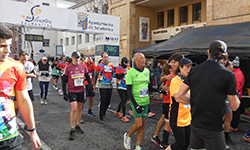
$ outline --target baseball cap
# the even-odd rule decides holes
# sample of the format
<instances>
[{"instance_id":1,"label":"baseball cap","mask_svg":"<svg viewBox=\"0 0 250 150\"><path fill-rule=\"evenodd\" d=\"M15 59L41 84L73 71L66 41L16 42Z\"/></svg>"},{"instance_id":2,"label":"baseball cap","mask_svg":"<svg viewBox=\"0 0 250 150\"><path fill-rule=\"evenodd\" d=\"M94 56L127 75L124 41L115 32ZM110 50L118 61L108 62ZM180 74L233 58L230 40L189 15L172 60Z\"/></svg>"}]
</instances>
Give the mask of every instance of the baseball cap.
<instances>
[{"instance_id":1,"label":"baseball cap","mask_svg":"<svg viewBox=\"0 0 250 150\"><path fill-rule=\"evenodd\" d=\"M129 62L127 58L128 57L123 57L122 60L122 62L127 63Z\"/></svg>"},{"instance_id":2,"label":"baseball cap","mask_svg":"<svg viewBox=\"0 0 250 150\"><path fill-rule=\"evenodd\" d=\"M42 60L47 60L47 58L46 57L42 57Z\"/></svg>"},{"instance_id":3,"label":"baseball cap","mask_svg":"<svg viewBox=\"0 0 250 150\"><path fill-rule=\"evenodd\" d=\"M76 57L81 57L80 53L76 51L72 52L72 53L71 57L78 58Z\"/></svg>"},{"instance_id":4,"label":"baseball cap","mask_svg":"<svg viewBox=\"0 0 250 150\"><path fill-rule=\"evenodd\" d=\"M191 65L189 64L194 65L196 64L194 63L189 59L187 58L182 58L179 62L179 66L182 65Z\"/></svg>"},{"instance_id":5,"label":"baseball cap","mask_svg":"<svg viewBox=\"0 0 250 150\"><path fill-rule=\"evenodd\" d=\"M211 51L218 51L225 54L227 53L227 46L225 42L220 40L215 40L210 44L209 49Z\"/></svg>"}]
</instances>

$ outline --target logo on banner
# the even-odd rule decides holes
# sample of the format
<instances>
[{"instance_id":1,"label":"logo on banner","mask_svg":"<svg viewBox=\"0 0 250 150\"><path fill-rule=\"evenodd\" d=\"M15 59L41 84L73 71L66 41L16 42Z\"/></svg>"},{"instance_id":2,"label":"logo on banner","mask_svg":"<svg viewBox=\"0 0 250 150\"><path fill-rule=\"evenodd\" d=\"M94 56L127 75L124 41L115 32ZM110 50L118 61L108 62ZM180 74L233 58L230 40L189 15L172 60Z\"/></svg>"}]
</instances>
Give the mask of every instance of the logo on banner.
<instances>
[{"instance_id":1,"label":"logo on banner","mask_svg":"<svg viewBox=\"0 0 250 150\"><path fill-rule=\"evenodd\" d=\"M106 36L105 38L106 42L115 42L115 43L119 41L119 38L112 37L108 37Z\"/></svg>"},{"instance_id":2,"label":"logo on banner","mask_svg":"<svg viewBox=\"0 0 250 150\"><path fill-rule=\"evenodd\" d=\"M82 12L79 12L77 13L78 17L78 27L81 27L83 29L81 30L86 30L88 27L88 16L90 16L86 13Z\"/></svg>"},{"instance_id":3,"label":"logo on banner","mask_svg":"<svg viewBox=\"0 0 250 150\"><path fill-rule=\"evenodd\" d=\"M24 20L25 21L21 21L21 24L27 25L40 26L48 27L52 27L52 21L48 19L40 18L39 14L40 15L42 11L43 10L39 9L40 5L36 5L34 6L30 9L30 11L29 15L25 16L26 15L22 15L22 17Z\"/></svg>"}]
</instances>

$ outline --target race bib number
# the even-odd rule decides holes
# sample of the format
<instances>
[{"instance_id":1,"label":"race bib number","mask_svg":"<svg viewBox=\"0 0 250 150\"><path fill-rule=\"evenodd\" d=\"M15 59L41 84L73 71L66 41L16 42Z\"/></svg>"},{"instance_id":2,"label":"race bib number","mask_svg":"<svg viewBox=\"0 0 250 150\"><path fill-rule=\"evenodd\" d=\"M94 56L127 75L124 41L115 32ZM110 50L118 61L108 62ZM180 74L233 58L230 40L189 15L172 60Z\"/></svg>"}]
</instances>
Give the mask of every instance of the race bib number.
<instances>
[{"instance_id":1,"label":"race bib number","mask_svg":"<svg viewBox=\"0 0 250 150\"><path fill-rule=\"evenodd\" d=\"M92 73L88 73L90 77L91 79L92 77Z\"/></svg>"},{"instance_id":2,"label":"race bib number","mask_svg":"<svg viewBox=\"0 0 250 150\"><path fill-rule=\"evenodd\" d=\"M189 104L184 104L184 108L191 108L191 105Z\"/></svg>"},{"instance_id":3,"label":"race bib number","mask_svg":"<svg viewBox=\"0 0 250 150\"><path fill-rule=\"evenodd\" d=\"M144 88L140 89L140 97L147 97L148 95L148 88Z\"/></svg>"},{"instance_id":4,"label":"race bib number","mask_svg":"<svg viewBox=\"0 0 250 150\"><path fill-rule=\"evenodd\" d=\"M77 86L83 86L84 85L83 82L85 80L81 79L74 79L74 85Z\"/></svg>"},{"instance_id":5,"label":"race bib number","mask_svg":"<svg viewBox=\"0 0 250 150\"><path fill-rule=\"evenodd\" d=\"M107 72L112 72L112 68L108 66L104 66L104 71Z\"/></svg>"}]
</instances>

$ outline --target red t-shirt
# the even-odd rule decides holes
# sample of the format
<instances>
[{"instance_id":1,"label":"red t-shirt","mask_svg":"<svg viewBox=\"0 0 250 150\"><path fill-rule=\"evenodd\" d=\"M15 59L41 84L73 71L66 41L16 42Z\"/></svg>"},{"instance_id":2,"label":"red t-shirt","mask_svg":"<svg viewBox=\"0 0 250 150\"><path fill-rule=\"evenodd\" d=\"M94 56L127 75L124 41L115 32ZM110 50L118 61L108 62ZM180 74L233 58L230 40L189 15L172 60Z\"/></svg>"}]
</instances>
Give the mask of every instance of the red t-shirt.
<instances>
[{"instance_id":1,"label":"red t-shirt","mask_svg":"<svg viewBox=\"0 0 250 150\"><path fill-rule=\"evenodd\" d=\"M93 85L93 74L95 70L95 66L94 62L91 62L88 66L88 63L86 62L83 64L87 67L88 73L92 82ZM86 79L84 82L85 85L89 85Z\"/></svg>"},{"instance_id":2,"label":"red t-shirt","mask_svg":"<svg viewBox=\"0 0 250 150\"><path fill-rule=\"evenodd\" d=\"M170 92L168 92L167 95L164 95L163 103L170 103ZM166 82L167 87L170 87L170 83L172 82L168 80ZM173 78L177 75L172 75L174 76L171 76L171 81Z\"/></svg>"},{"instance_id":3,"label":"red t-shirt","mask_svg":"<svg viewBox=\"0 0 250 150\"><path fill-rule=\"evenodd\" d=\"M77 66L76 66L71 63L71 64L66 67L64 73L67 77L68 75L68 92L78 93L83 92L84 92L84 85L85 73L89 72L88 71L85 65L81 64L80 64Z\"/></svg>"},{"instance_id":4,"label":"red t-shirt","mask_svg":"<svg viewBox=\"0 0 250 150\"><path fill-rule=\"evenodd\" d=\"M60 68L61 69L60 73L62 74L60 75L63 75L65 67L70 64L67 62L59 62L56 67Z\"/></svg>"}]
</instances>

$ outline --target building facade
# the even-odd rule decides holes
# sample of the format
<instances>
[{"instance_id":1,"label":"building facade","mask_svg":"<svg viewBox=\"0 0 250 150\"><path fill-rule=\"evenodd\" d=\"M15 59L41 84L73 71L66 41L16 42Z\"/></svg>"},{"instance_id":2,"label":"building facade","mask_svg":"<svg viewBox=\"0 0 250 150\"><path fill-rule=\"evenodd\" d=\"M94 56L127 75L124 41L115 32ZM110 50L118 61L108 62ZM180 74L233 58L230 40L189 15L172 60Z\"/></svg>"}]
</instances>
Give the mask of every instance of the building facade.
<instances>
[{"instance_id":1,"label":"building facade","mask_svg":"<svg viewBox=\"0 0 250 150\"><path fill-rule=\"evenodd\" d=\"M125 57L127 52L130 59L132 58L133 50L135 49L144 47L159 43L167 40L174 36L182 30L184 29L195 28L205 26L224 24L229 24L250 21L250 16L249 12L250 6L250 0L173 0L113 0L109 0L109 14L112 15L121 17L121 32L120 53L120 57Z\"/></svg>"}]
</instances>

